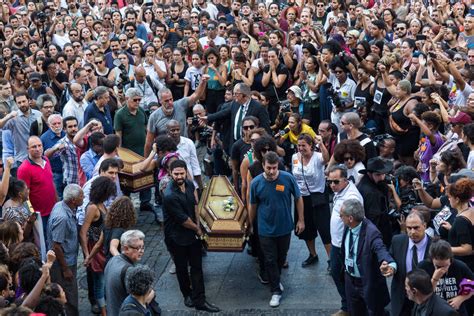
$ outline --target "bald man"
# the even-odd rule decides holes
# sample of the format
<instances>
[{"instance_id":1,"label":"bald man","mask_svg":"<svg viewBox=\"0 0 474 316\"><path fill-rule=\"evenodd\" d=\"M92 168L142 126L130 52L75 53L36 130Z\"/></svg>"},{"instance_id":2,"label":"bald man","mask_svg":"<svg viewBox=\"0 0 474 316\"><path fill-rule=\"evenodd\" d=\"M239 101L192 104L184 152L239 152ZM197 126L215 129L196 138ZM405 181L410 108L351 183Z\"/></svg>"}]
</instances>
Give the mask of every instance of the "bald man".
<instances>
[{"instance_id":1,"label":"bald man","mask_svg":"<svg viewBox=\"0 0 474 316\"><path fill-rule=\"evenodd\" d=\"M132 80L129 85L126 86L126 91L130 88L136 88L140 91L142 95L142 99L140 103L140 107L145 110L149 110L149 104L152 102L158 103L157 92L163 87L162 83L154 78L155 76L151 77L146 74L146 69L142 66L137 66L135 69L135 80Z\"/></svg>"},{"instance_id":2,"label":"bald man","mask_svg":"<svg viewBox=\"0 0 474 316\"><path fill-rule=\"evenodd\" d=\"M40 213L42 218L44 234L46 236L48 218L57 200L57 199L50 162L47 157L43 156L43 145L39 137L35 136L31 136L28 140L27 148L28 152L28 158L24 160L18 169L17 176L20 179L24 181L29 189L29 198L34 210Z\"/></svg>"},{"instance_id":3,"label":"bald man","mask_svg":"<svg viewBox=\"0 0 474 316\"><path fill-rule=\"evenodd\" d=\"M69 101L65 105L63 111L63 117L73 116L77 118L79 130L84 126L84 112L88 104L85 98L84 91L81 85L77 83L72 83L70 86L71 97Z\"/></svg>"}]
</instances>

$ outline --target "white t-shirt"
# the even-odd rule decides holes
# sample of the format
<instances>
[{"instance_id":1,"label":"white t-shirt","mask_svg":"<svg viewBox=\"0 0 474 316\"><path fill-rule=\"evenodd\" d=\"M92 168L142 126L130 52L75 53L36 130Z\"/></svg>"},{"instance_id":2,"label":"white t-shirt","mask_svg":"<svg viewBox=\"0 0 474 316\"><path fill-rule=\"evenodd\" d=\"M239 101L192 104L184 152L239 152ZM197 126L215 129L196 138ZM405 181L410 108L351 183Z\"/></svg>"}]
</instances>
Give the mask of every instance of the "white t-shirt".
<instances>
[{"instance_id":1,"label":"white t-shirt","mask_svg":"<svg viewBox=\"0 0 474 316\"><path fill-rule=\"evenodd\" d=\"M473 170L474 170L474 150L471 150L468 157L467 162L467 168Z\"/></svg>"},{"instance_id":2,"label":"white t-shirt","mask_svg":"<svg viewBox=\"0 0 474 316\"><path fill-rule=\"evenodd\" d=\"M292 159L292 173L295 178L302 195L307 197L311 193L318 192L323 193L325 189L324 161L321 153L317 152L313 152L311 159L308 164L303 167L302 162L301 164L300 154L298 153L293 154Z\"/></svg>"},{"instance_id":3,"label":"white t-shirt","mask_svg":"<svg viewBox=\"0 0 474 316\"><path fill-rule=\"evenodd\" d=\"M186 71L184 79L189 82L190 82L190 89L193 91L195 91L199 85L202 75L202 68L200 69L195 68L197 67L191 66Z\"/></svg>"},{"instance_id":4,"label":"white t-shirt","mask_svg":"<svg viewBox=\"0 0 474 316\"><path fill-rule=\"evenodd\" d=\"M223 38L219 36L215 36L217 37L212 40L216 46L226 45L226 40ZM201 45L203 48L207 46L210 40L208 36L204 36L204 37L199 38L199 41Z\"/></svg>"},{"instance_id":5,"label":"white t-shirt","mask_svg":"<svg viewBox=\"0 0 474 316\"><path fill-rule=\"evenodd\" d=\"M449 80L448 87L450 91L449 95L449 99L448 102L450 106L454 105L459 107L463 107L467 104L467 100L469 96L473 91L472 87L468 84L466 83L463 91L460 91L458 87L457 87L455 83L454 78L451 74Z\"/></svg>"},{"instance_id":6,"label":"white t-shirt","mask_svg":"<svg viewBox=\"0 0 474 316\"><path fill-rule=\"evenodd\" d=\"M354 96L357 85L352 79L348 78L346 80L341 86L335 75L331 73L328 80L333 86L334 90L338 92L341 102L346 104L354 101Z\"/></svg>"},{"instance_id":7,"label":"white t-shirt","mask_svg":"<svg viewBox=\"0 0 474 316\"><path fill-rule=\"evenodd\" d=\"M358 172L366 169L363 163L361 162L357 162L352 169L348 169L348 179L353 180L357 186L363 176L364 175Z\"/></svg>"}]
</instances>

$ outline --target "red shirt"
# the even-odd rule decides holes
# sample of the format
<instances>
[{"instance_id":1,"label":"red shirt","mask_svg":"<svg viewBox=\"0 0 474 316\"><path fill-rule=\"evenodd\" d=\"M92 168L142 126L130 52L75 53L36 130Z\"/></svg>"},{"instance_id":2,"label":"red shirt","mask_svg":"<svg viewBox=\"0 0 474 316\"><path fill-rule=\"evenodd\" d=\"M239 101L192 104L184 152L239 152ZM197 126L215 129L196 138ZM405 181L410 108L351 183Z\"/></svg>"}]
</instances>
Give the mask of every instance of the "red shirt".
<instances>
[{"instance_id":1,"label":"red shirt","mask_svg":"<svg viewBox=\"0 0 474 316\"><path fill-rule=\"evenodd\" d=\"M48 157L42 157L45 161L44 168L34 162L28 158L24 160L18 169L17 174L18 179L25 181L26 185L30 189L29 198L34 210L40 212L41 216L46 216L50 214L57 200L56 190L54 184L52 170Z\"/></svg>"}]
</instances>

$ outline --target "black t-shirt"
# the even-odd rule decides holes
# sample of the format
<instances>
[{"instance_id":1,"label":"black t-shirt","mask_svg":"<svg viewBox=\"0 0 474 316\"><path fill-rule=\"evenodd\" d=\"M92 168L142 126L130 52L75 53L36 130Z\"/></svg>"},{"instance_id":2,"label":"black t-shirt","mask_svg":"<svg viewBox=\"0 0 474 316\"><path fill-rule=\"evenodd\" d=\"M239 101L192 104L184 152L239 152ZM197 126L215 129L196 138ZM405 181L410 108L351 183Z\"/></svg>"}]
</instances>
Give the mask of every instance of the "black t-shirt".
<instances>
[{"instance_id":1,"label":"black t-shirt","mask_svg":"<svg viewBox=\"0 0 474 316\"><path fill-rule=\"evenodd\" d=\"M46 82L49 87L51 87L51 88L55 94L55 95L58 100L58 102L60 98L64 89L59 88L54 82L54 81L49 78L47 74L43 74L42 77L43 82ZM67 75L61 72L59 72L56 78L59 83L67 82L69 81Z\"/></svg>"},{"instance_id":2,"label":"black t-shirt","mask_svg":"<svg viewBox=\"0 0 474 316\"><path fill-rule=\"evenodd\" d=\"M41 133L40 134L38 120L36 120L31 124L30 129L30 136L40 136L46 132L48 129L49 131L49 127L46 121L42 118L41 117L42 123Z\"/></svg>"},{"instance_id":3,"label":"black t-shirt","mask_svg":"<svg viewBox=\"0 0 474 316\"><path fill-rule=\"evenodd\" d=\"M110 244L113 239L116 239L120 240L121 236L126 230L123 228L104 228L104 240L103 244L105 256L107 261L113 256L110 252ZM120 243L118 249L120 253Z\"/></svg>"},{"instance_id":4,"label":"black t-shirt","mask_svg":"<svg viewBox=\"0 0 474 316\"><path fill-rule=\"evenodd\" d=\"M246 153L251 149L251 144L249 144L245 143L242 139L238 139L233 145L231 149L231 159L234 160L239 160L239 166L242 162Z\"/></svg>"},{"instance_id":5,"label":"black t-shirt","mask_svg":"<svg viewBox=\"0 0 474 316\"><path fill-rule=\"evenodd\" d=\"M458 247L464 244L470 244L472 247L473 241L474 231L474 227L469 219L465 217L460 215L455 218L451 228L448 234L448 240L452 247ZM455 258L462 261L472 270L474 267L474 255L470 255L468 256L455 256Z\"/></svg>"},{"instance_id":6,"label":"black t-shirt","mask_svg":"<svg viewBox=\"0 0 474 316\"><path fill-rule=\"evenodd\" d=\"M288 75L284 82L282 86L280 88L276 88L271 78L270 81L267 87L266 86L266 91L270 97L275 97L276 99L275 88L279 96L277 97L281 100L287 99L286 98L286 90L288 89L288 85L289 73L288 69L284 64L280 62L276 69L276 72L278 76L282 74ZM270 66L266 65L263 70L264 73L268 73L270 70Z\"/></svg>"},{"instance_id":7,"label":"black t-shirt","mask_svg":"<svg viewBox=\"0 0 474 316\"><path fill-rule=\"evenodd\" d=\"M448 270L448 271L438 282L435 290L435 294L447 301L452 298L457 297L460 289L459 285L464 278L473 280L474 275L467 265L463 262L454 258ZM433 276L435 269L433 263L429 260L424 260L418 264L418 268L425 270L430 276ZM464 302L458 312L462 315L468 315Z\"/></svg>"}]
</instances>

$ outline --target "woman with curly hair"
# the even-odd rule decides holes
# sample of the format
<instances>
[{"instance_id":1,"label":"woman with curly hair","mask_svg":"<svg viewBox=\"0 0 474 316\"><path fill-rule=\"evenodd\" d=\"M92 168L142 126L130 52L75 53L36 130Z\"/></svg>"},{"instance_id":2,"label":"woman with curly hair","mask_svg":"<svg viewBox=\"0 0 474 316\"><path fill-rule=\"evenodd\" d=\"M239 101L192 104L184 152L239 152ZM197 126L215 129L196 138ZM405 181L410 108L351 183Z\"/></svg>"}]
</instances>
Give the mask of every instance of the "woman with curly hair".
<instances>
[{"instance_id":1,"label":"woman with curly hair","mask_svg":"<svg viewBox=\"0 0 474 316\"><path fill-rule=\"evenodd\" d=\"M365 150L358 140L351 140L345 139L335 146L334 153L334 160L339 164L343 164L347 167L348 171L348 179L352 181L357 185L362 177L364 175L358 172L365 169L363 162L365 158Z\"/></svg>"},{"instance_id":2,"label":"woman with curly hair","mask_svg":"<svg viewBox=\"0 0 474 316\"><path fill-rule=\"evenodd\" d=\"M449 231L448 240L452 248L452 251L456 258L466 263L471 270L474 269L474 255L472 254L474 238L474 208L470 207L469 203L474 194L474 180L465 178L459 180L449 186L447 191L450 204L452 208L457 210L457 215L452 225L445 221L440 224Z\"/></svg>"},{"instance_id":3,"label":"woman with curly hair","mask_svg":"<svg viewBox=\"0 0 474 316\"><path fill-rule=\"evenodd\" d=\"M430 159L430 181L434 184L439 183L443 187L447 187L449 177L454 173L458 172L461 169L466 168L466 161L465 161L461 151L458 149L445 151L441 153L439 161L435 159Z\"/></svg>"},{"instance_id":4,"label":"woman with curly hair","mask_svg":"<svg viewBox=\"0 0 474 316\"><path fill-rule=\"evenodd\" d=\"M23 239L23 230L21 226L18 222L11 221L7 221L0 224L0 241L8 248L12 247L17 244L24 240Z\"/></svg>"},{"instance_id":5,"label":"woman with curly hair","mask_svg":"<svg viewBox=\"0 0 474 316\"><path fill-rule=\"evenodd\" d=\"M98 242L104 226L105 217L107 213L107 209L104 204L109 198L116 195L116 186L114 181L104 176L100 176L92 182L90 193L89 202L86 209L86 216L80 231L80 243L85 257L84 266L90 266L93 272L94 286L94 295L101 310L105 315L104 279L105 255Z\"/></svg>"},{"instance_id":6,"label":"woman with curly hair","mask_svg":"<svg viewBox=\"0 0 474 316\"><path fill-rule=\"evenodd\" d=\"M104 252L107 260L114 256L120 255L120 237L125 231L133 227L136 223L136 215L133 203L128 196L122 196L114 201L110 207L105 218L105 226L100 239L103 243Z\"/></svg>"}]
</instances>

